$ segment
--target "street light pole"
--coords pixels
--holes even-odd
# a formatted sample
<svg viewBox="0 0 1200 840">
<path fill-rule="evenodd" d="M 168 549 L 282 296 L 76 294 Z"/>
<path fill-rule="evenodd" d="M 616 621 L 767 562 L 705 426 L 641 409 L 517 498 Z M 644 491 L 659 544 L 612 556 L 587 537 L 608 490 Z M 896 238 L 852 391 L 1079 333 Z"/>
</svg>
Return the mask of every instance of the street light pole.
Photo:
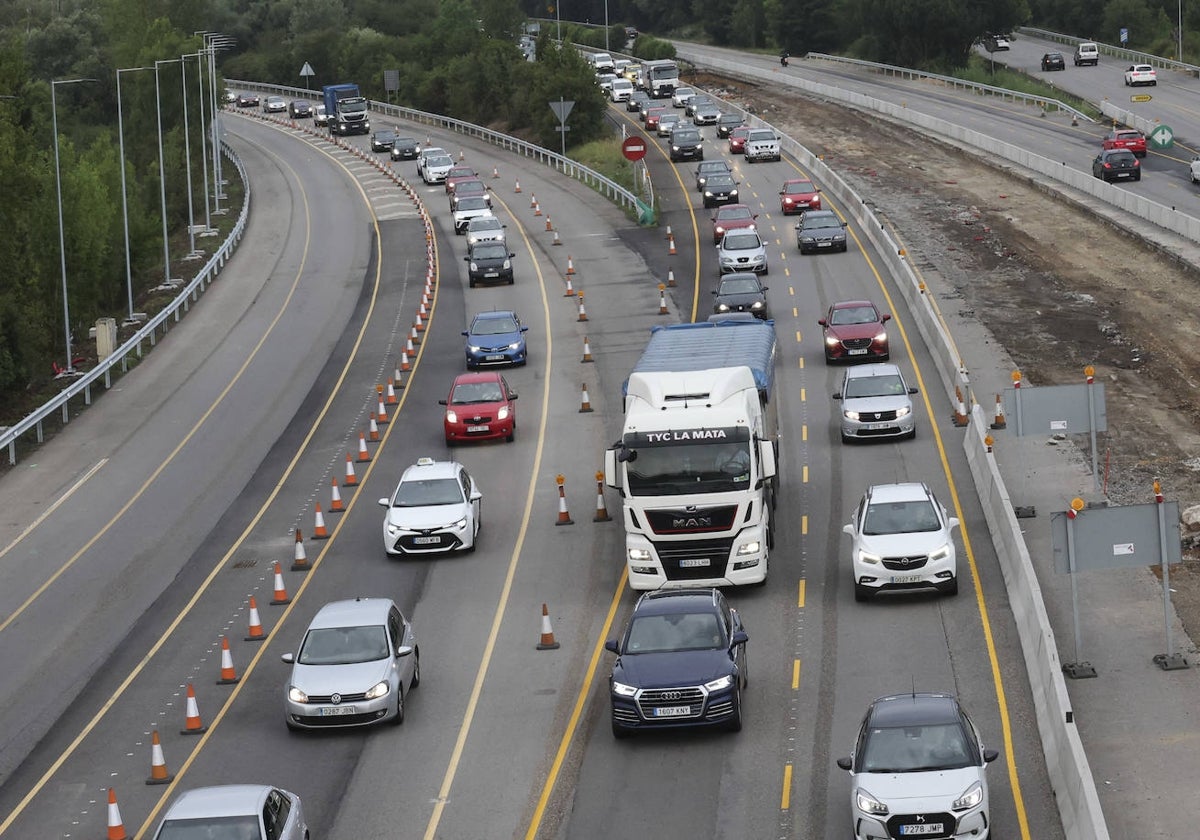
<svg viewBox="0 0 1200 840">
<path fill-rule="evenodd" d="M 1177 58 L 1180 63 L 1184 62 L 1183 53 L 1183 25 L 1182 0 L 1178 0 L 1178 53 Z"/>
<path fill-rule="evenodd" d="M 126 166 L 123 136 L 123 120 L 121 86 L 121 73 L 126 72 L 153 70 L 153 67 L 136 67 L 132 68 L 119 68 L 116 72 L 116 82 L 118 117 L 119 148 L 121 176 L 121 188 L 124 229 L 124 240 L 127 284 L 128 314 L 126 323 L 134 323 L 134 308 L 132 283 L 127 194 L 126 181 Z"/>
<path fill-rule="evenodd" d="M 52 128 L 54 140 L 57 209 L 59 233 L 61 276 L 62 285 L 64 320 L 64 331 L 66 355 L 66 368 L 62 375 L 75 375 L 72 358 L 72 350 L 65 251 L 65 238 L 63 216 L 59 146 L 56 112 L 56 89 L 58 85 L 98 81 L 91 78 L 78 78 L 70 80 L 51 80 L 52 104 Z"/>
<path fill-rule="evenodd" d="M 605 12 L 605 48 L 606 52 L 610 50 L 609 17 L 609 7 L 608 0 L 605 0 L 604 6 Z"/>
<path fill-rule="evenodd" d="M 202 254 L 195 249 L 195 222 L 192 185 L 192 170 L 190 158 L 190 132 L 188 114 L 188 91 L 186 75 L 186 59 L 189 55 L 182 55 L 180 59 L 183 108 L 183 121 L 185 145 L 185 172 L 186 176 L 188 212 L 188 221 L 187 225 L 190 249 L 185 259 L 190 260 L 198 259 Z"/>
<path fill-rule="evenodd" d="M 176 285 L 171 278 L 170 271 L 169 241 L 165 184 L 165 166 L 164 161 L 161 104 L 161 89 L 159 71 L 159 64 L 180 62 L 182 59 L 155 60 L 156 105 L 158 140 L 158 150 L 160 181 L 161 214 L 164 258 L 164 286 L 171 286 Z"/>
<path fill-rule="evenodd" d="M 209 58 L 210 88 L 211 99 L 210 110 L 212 116 L 211 125 L 213 156 L 213 185 L 214 215 L 222 215 L 227 211 L 220 208 L 219 200 L 226 197 L 224 191 L 223 166 L 220 148 L 220 108 L 217 100 L 216 81 L 216 54 L 218 50 L 231 48 L 237 42 L 232 37 L 207 31 L 199 31 L 195 33 L 203 36 Z"/>
</svg>

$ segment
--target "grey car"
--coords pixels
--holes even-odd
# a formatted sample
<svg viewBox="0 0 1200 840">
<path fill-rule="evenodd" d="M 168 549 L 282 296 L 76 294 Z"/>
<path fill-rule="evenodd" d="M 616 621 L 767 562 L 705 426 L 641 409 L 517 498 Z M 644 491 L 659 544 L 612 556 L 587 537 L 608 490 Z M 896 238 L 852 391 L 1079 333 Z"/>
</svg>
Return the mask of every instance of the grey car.
<svg viewBox="0 0 1200 840">
<path fill-rule="evenodd" d="M 267 840 L 307 840 L 309 835 L 300 798 L 296 794 L 273 786 L 257 784 L 233 784 L 198 788 L 184 792 L 171 804 L 154 835 L 154 840 L 194 840 L 198 838 L 213 838 L 217 840 Z"/>
<path fill-rule="evenodd" d="M 733 129 L 745 125 L 745 120 L 742 115 L 735 113 L 721 113 L 718 119 L 716 133 L 718 138 L 723 139 L 727 139 Z"/>
<path fill-rule="evenodd" d="M 733 312 L 748 312 L 761 319 L 768 319 L 768 309 L 766 295 L 768 289 L 753 272 L 735 272 L 723 276 L 719 282 L 718 288 L 712 292 L 715 297 L 713 314 L 725 314 Z"/>
<path fill-rule="evenodd" d="M 506 242 L 506 225 L 498 218 L 491 216 L 489 217 L 480 217 L 473 219 L 468 222 L 466 233 L 466 240 L 468 249 L 481 242 L 498 242 L 502 244 Z"/>
<path fill-rule="evenodd" d="M 757 231 L 753 229 L 741 229 L 727 232 L 717 246 L 719 265 L 722 274 L 750 271 L 764 275 L 768 273 L 768 268 L 765 247 Z"/>
<path fill-rule="evenodd" d="M 722 159 L 717 159 L 700 163 L 695 172 L 696 178 L 696 187 L 698 191 L 703 191 L 708 177 L 714 174 L 728 174 L 733 171 L 726 160 Z"/>
<path fill-rule="evenodd" d="M 716 125 L 720 118 L 721 112 L 718 106 L 712 101 L 701 103 L 694 108 L 693 117 L 693 123 L 696 125 Z"/>
<path fill-rule="evenodd" d="M 292 665 L 292 673 L 283 687 L 286 725 L 292 730 L 375 724 L 385 720 L 397 725 L 404 722 L 406 694 L 420 683 L 419 651 L 411 625 L 390 598 L 358 598 L 325 604 L 311 621 L 296 654 L 282 654 L 282 662 Z"/>
<path fill-rule="evenodd" d="M 847 242 L 846 223 L 840 220 L 833 211 L 823 210 L 809 210 L 804 213 L 796 226 L 797 246 L 802 255 L 824 250 L 845 252 L 848 247 Z"/>
<path fill-rule="evenodd" d="M 915 421 L 911 396 L 918 393 L 918 388 L 908 386 L 898 366 L 891 363 L 873 363 L 846 369 L 840 390 L 831 396 L 841 402 L 840 434 L 843 443 L 859 440 L 886 438 L 914 438 L 916 433 Z"/>
</svg>

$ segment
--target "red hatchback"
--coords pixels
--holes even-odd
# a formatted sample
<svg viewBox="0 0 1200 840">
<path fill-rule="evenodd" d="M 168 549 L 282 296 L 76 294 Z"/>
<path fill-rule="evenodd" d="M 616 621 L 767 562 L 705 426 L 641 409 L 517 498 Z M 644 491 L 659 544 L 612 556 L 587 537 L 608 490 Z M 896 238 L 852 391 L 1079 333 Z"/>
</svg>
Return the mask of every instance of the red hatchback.
<svg viewBox="0 0 1200 840">
<path fill-rule="evenodd" d="M 1146 136 L 1140 131 L 1136 129 L 1114 129 L 1103 140 L 1102 148 L 1106 150 L 1113 149 L 1124 149 L 1133 153 L 1136 157 L 1143 158 L 1147 153 L 1147 145 Z"/>
<path fill-rule="evenodd" d="M 781 198 L 781 212 L 785 215 L 792 215 L 811 209 L 821 210 L 821 201 L 818 190 L 810 179 L 789 179 L 783 183 L 779 194 Z"/>
<path fill-rule="evenodd" d="M 751 209 L 745 204 L 727 204 L 718 209 L 712 219 L 714 244 L 720 243 L 726 232 L 734 229 L 755 228 L 757 215 L 752 213 Z"/>
<path fill-rule="evenodd" d="M 449 194 L 454 192 L 456 184 L 462 181 L 467 180 L 478 179 L 479 177 L 473 167 L 464 165 L 457 165 L 447 172 L 445 183 L 445 192 Z"/>
<path fill-rule="evenodd" d="M 656 107 L 648 110 L 646 115 L 645 126 L 648 131 L 657 131 L 661 117 L 670 109 L 663 107 Z"/>
<path fill-rule="evenodd" d="M 749 127 L 741 126 L 732 130 L 729 135 L 729 152 L 732 154 L 743 154 L 746 140 L 750 130 Z"/>
<path fill-rule="evenodd" d="M 888 360 L 890 353 L 885 323 L 892 317 L 887 313 L 880 313 L 872 302 L 866 300 L 839 301 L 831 305 L 825 318 L 819 319 L 818 323 L 823 327 L 825 362 L 868 360 Z"/>
<path fill-rule="evenodd" d="M 460 374 L 456 377 L 447 399 L 438 402 L 446 407 L 444 418 L 444 431 L 447 445 L 452 446 L 462 441 L 503 439 L 510 442 L 514 439 L 516 426 L 515 401 L 518 397 L 501 374 L 493 370 Z"/>
</svg>

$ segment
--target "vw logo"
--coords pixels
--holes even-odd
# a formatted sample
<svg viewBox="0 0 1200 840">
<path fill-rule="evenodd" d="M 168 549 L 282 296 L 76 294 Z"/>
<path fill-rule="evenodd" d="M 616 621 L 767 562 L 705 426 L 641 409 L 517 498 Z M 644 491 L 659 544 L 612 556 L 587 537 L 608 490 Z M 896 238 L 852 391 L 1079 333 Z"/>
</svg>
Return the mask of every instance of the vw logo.
<svg viewBox="0 0 1200 840">
<path fill-rule="evenodd" d="M 341 700 L 341 696 L 338 692 L 331 695 L 331 702 L 335 705 L 340 704 Z"/>
<path fill-rule="evenodd" d="M 682 692 L 678 691 L 667 691 L 662 694 L 663 699 L 668 700 L 678 700 L 682 698 Z"/>
</svg>

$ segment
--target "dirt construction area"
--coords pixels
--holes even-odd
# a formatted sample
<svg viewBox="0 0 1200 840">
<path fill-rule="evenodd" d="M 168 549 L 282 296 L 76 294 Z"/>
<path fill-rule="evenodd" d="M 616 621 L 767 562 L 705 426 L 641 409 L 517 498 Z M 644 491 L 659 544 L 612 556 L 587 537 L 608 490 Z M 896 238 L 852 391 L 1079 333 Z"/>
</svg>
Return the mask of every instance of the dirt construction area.
<svg viewBox="0 0 1200 840">
<path fill-rule="evenodd" d="M 1106 388 L 1108 432 L 1100 437 L 1098 454 L 1112 505 L 1152 502 L 1153 480 L 1160 480 L 1165 498 L 1179 501 L 1181 511 L 1200 503 L 1200 327 L 1193 313 L 1200 288 L 1200 268 L 1186 266 L 1075 204 L 1054 197 L 951 146 L 938 143 L 840 105 L 762 89 L 736 81 L 708 77 L 694 80 L 697 85 L 724 91 L 730 99 L 748 107 L 820 156 L 893 226 L 924 274 L 938 277 L 942 297 L 956 297 L 960 311 L 972 314 L 1007 352 L 1030 386 L 1082 383 L 1084 366 L 1091 365 Z M 1185 542 L 1184 565 L 1171 568 L 1172 601 L 1191 640 L 1200 639 L 1200 554 Z"/>
</svg>

